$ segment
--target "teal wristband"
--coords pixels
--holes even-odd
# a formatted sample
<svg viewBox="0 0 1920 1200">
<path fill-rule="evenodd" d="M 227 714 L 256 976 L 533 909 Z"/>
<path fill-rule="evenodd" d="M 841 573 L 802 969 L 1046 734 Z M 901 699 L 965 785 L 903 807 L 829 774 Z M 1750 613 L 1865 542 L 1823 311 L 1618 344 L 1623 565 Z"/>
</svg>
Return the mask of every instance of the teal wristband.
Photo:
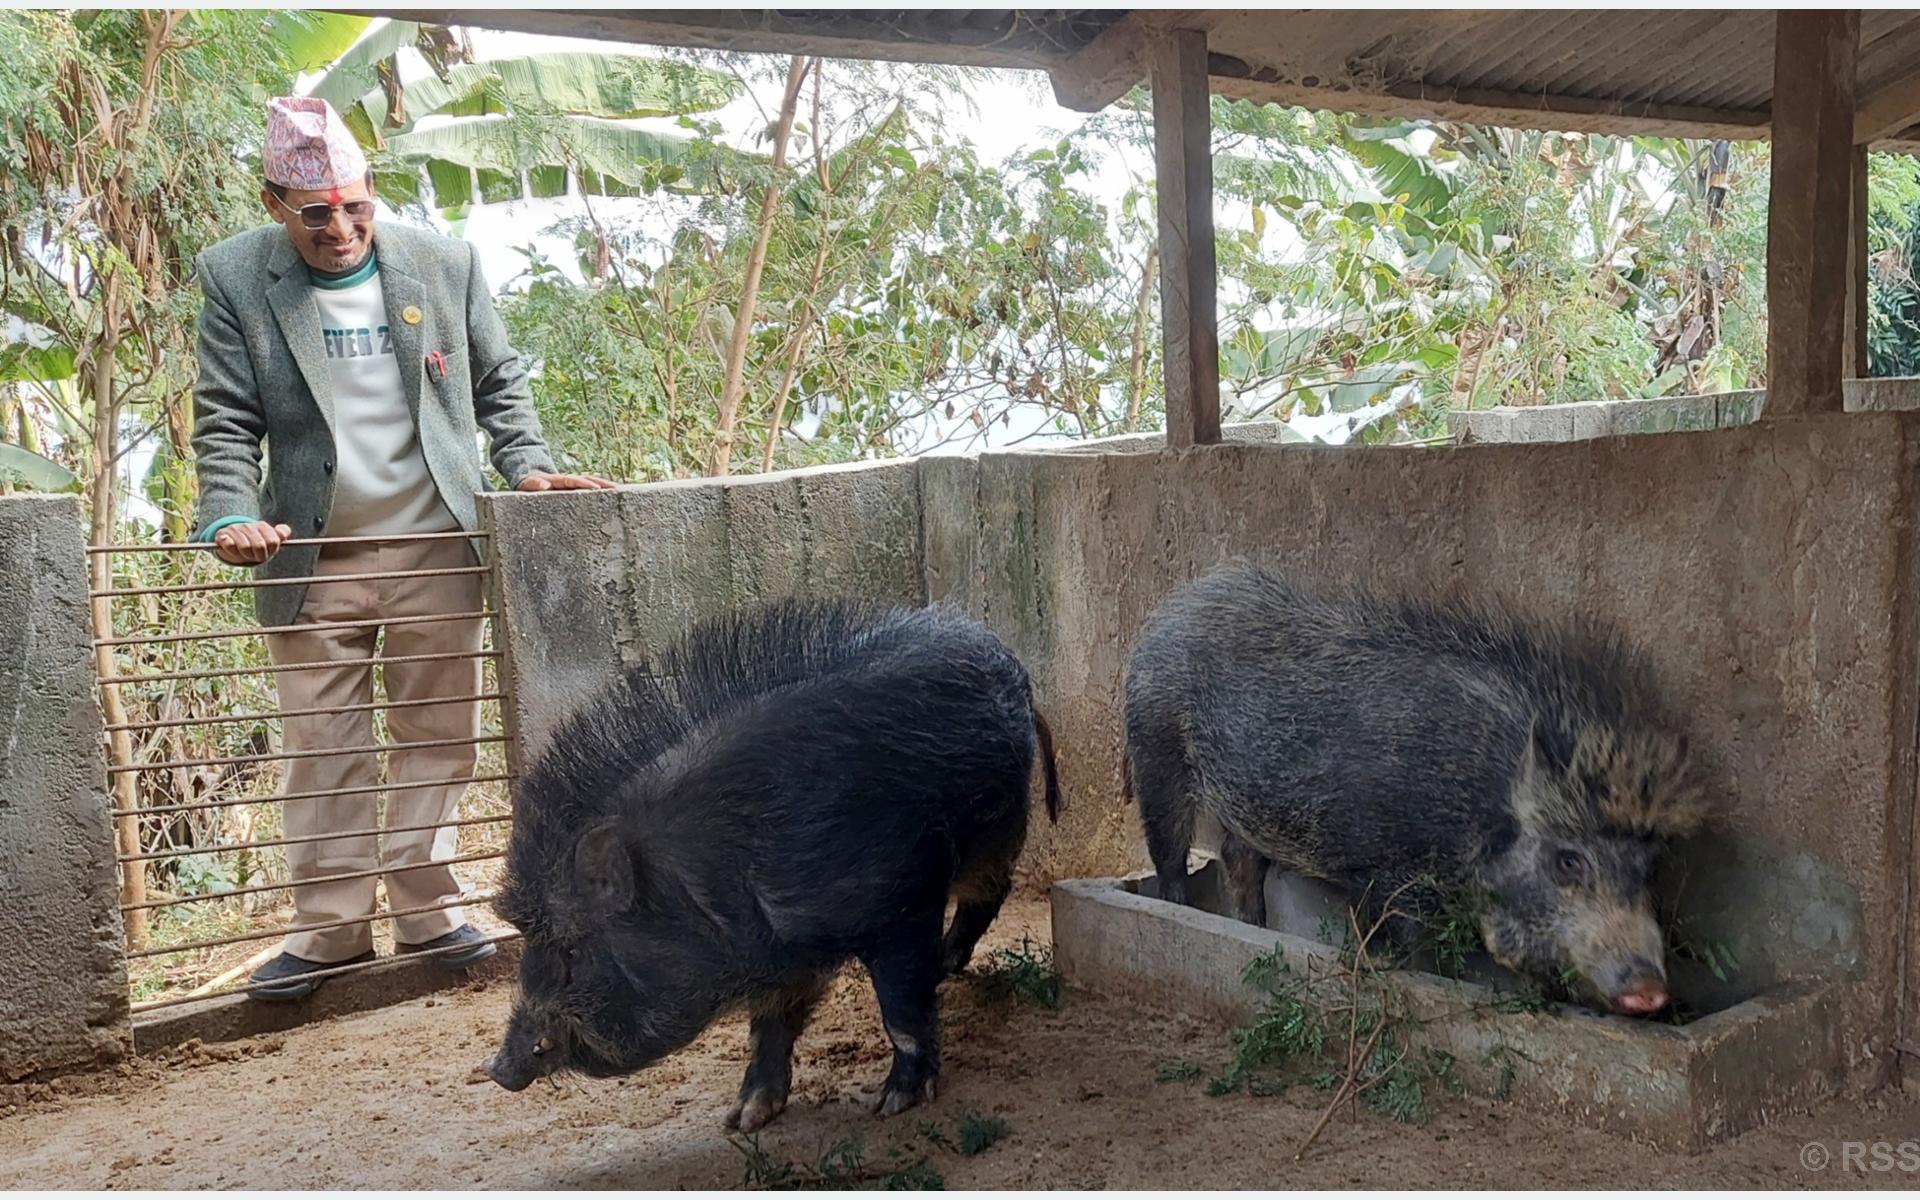
<svg viewBox="0 0 1920 1200">
<path fill-rule="evenodd" d="M 206 528 L 198 540 L 207 543 L 212 543 L 218 531 L 226 527 L 237 524 L 250 523 L 258 519 L 252 516 L 242 515 L 231 515 L 217 520 Z"/>
</svg>

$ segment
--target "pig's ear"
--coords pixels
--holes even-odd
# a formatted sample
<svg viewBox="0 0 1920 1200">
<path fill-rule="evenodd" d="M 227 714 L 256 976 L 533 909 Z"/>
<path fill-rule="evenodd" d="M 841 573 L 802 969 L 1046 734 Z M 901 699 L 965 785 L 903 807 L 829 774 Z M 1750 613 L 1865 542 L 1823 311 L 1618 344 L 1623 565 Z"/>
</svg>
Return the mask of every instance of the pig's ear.
<svg viewBox="0 0 1920 1200">
<path fill-rule="evenodd" d="M 1552 760 L 1541 721 L 1536 717 L 1530 721 L 1528 731 L 1513 775 L 1520 790 L 1529 791 L 1542 784 L 1546 777 Z"/>
<path fill-rule="evenodd" d="M 1548 824 L 1548 814 L 1555 789 L 1550 782 L 1553 758 L 1540 720 L 1536 716 L 1531 723 L 1513 774 L 1509 799 L 1513 814 L 1522 829 L 1538 830 Z"/>
<path fill-rule="evenodd" d="M 1527 750 L 1528 768 L 1544 777 L 1552 768 L 1555 761 L 1555 755 L 1549 742 L 1547 725 L 1536 715 L 1530 725 Z"/>
<path fill-rule="evenodd" d="M 588 829 L 579 840 L 574 851 L 574 865 L 585 891 L 607 911 L 621 911 L 631 906 L 635 896 L 635 860 L 632 849 L 615 821 L 607 821 Z"/>
</svg>

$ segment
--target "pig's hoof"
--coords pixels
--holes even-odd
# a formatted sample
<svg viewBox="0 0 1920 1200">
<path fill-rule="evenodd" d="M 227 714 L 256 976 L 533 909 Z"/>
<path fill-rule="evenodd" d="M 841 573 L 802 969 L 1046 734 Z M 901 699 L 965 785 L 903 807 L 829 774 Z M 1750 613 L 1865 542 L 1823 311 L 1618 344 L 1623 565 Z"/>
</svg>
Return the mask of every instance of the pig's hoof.
<svg viewBox="0 0 1920 1200">
<path fill-rule="evenodd" d="M 924 1101 L 929 1103 L 936 1098 L 937 1077 L 929 1077 L 917 1087 L 903 1086 L 890 1078 L 872 1109 L 876 1115 L 883 1118 L 897 1115 Z"/>
<path fill-rule="evenodd" d="M 729 1112 L 725 1124 L 728 1130 L 751 1134 L 768 1124 L 783 1111 L 786 1105 L 786 1098 L 764 1091 L 758 1091 L 738 1101 Z"/>
</svg>

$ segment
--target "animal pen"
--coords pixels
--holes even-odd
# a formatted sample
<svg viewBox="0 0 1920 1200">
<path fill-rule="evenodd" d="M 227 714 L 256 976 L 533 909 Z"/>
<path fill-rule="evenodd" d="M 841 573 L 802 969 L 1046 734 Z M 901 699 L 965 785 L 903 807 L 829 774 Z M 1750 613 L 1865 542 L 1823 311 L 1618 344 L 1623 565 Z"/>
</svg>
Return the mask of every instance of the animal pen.
<svg viewBox="0 0 1920 1200">
<path fill-rule="evenodd" d="M 1866 151 L 1920 151 L 1920 16 L 1893 11 L 1379 12 L 1113 10 L 432 12 L 399 17 L 624 41 L 1047 70 L 1062 103 L 1091 112 L 1151 82 L 1156 144 L 1167 433 L 1049 451 L 989 452 L 590 492 L 481 498 L 500 719 L 498 780 L 547 745 L 570 705 L 707 613 L 786 595 L 955 604 L 990 626 L 1026 663 L 1057 737 L 1066 806 L 1058 827 L 1037 826 L 1022 866 L 1030 890 L 1053 885 L 1055 931 L 1068 983 L 1147 1003 L 1240 1013 L 1244 958 L 1275 947 L 1304 962 L 1318 952 L 1302 930 L 1258 930 L 1140 896 L 1138 820 L 1121 792 L 1120 680 L 1133 633 L 1169 589 L 1235 554 L 1337 582 L 1397 588 L 1432 581 L 1610 618 L 1644 647 L 1717 768 L 1726 824 L 1681 851 L 1689 928 L 1738 950 L 1725 979 L 1698 980 L 1699 1021 L 1680 1027 L 1533 1015 L 1507 1036 L 1535 1047 L 1540 1076 L 1512 1097 L 1590 1123 L 1695 1148 L 1792 1107 L 1890 1082 L 1919 1041 L 1914 799 L 1920 785 L 1919 574 L 1920 380 L 1865 380 Z M 1576 423 L 1544 409 L 1497 431 L 1469 422 L 1455 446 L 1347 448 L 1263 444 L 1260 427 L 1220 426 L 1208 93 L 1351 112 L 1605 133 L 1773 139 L 1767 273 L 1769 387 L 1764 395 L 1607 406 Z M 187 1037 L 231 1036 L 432 987 L 416 964 L 383 965 L 305 1005 L 266 1013 L 239 997 L 169 997 L 163 1010 L 131 1011 L 125 917 L 165 903 L 123 896 L 115 873 L 165 849 L 115 842 L 137 763 L 113 748 L 96 702 L 96 664 L 156 633 L 119 634 L 94 619 L 80 513 L 72 499 L 0 498 L 0 851 L 0 957 L 0 1082 L 83 1070 Z M 109 670 L 109 688 L 153 678 Z"/>
</svg>

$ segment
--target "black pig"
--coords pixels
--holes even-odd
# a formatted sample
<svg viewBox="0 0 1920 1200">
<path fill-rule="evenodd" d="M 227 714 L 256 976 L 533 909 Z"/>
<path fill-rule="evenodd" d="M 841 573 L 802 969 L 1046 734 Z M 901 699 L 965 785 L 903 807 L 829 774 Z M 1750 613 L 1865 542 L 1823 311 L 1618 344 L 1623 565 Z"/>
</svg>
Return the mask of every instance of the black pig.
<svg viewBox="0 0 1920 1200">
<path fill-rule="evenodd" d="M 936 983 L 963 968 L 1010 890 L 1012 866 L 1024 843 L 1036 740 L 1044 762 L 1048 815 L 1059 803 L 1049 732 L 1032 705 L 1028 674 L 986 628 L 949 609 L 869 611 L 846 605 L 787 602 L 701 624 L 651 666 L 638 667 L 572 717 L 518 786 L 498 912 L 526 935 L 518 998 L 488 1074 L 511 1091 L 558 1070 L 606 1077 L 635 1071 L 688 1044 L 720 1013 L 743 1004 L 751 1014 L 751 1061 L 726 1125 L 750 1132 L 778 1115 L 788 1099 L 793 1046 L 837 966 L 856 958 L 868 969 L 895 1056 L 875 1110 L 889 1116 L 932 1096 L 939 1067 Z M 951 924 L 941 933 L 949 895 L 958 901 Z"/>
<path fill-rule="evenodd" d="M 1264 922 L 1262 879 L 1269 860 L 1377 899 L 1410 886 L 1409 898 L 1439 888 L 1480 897 L 1482 939 L 1497 962 L 1550 981 L 1571 972 L 1614 1011 L 1649 1015 L 1667 1004 L 1663 943 L 1647 884 L 1662 841 L 1695 830 L 1706 814 L 1702 794 L 1689 772 L 1685 741 L 1658 708 L 1640 660 L 1605 627 L 1540 629 L 1499 611 L 1313 592 L 1241 563 L 1194 582 L 1169 598 L 1146 622 L 1131 657 L 1125 684 L 1126 765 L 1164 898 L 1185 902 L 1186 865 L 1198 809 L 1211 811 L 1221 823 L 1230 916 Z"/>
</svg>

